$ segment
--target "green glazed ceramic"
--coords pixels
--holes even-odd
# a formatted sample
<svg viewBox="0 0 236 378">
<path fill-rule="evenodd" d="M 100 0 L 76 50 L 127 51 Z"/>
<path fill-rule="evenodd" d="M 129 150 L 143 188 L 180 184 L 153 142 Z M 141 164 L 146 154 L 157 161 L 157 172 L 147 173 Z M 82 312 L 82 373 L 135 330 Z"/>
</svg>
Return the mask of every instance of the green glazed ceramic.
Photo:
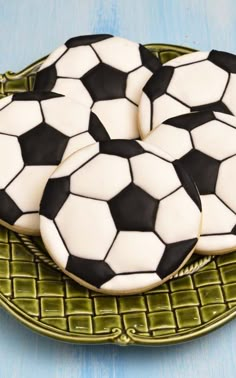
<svg viewBox="0 0 236 378">
<path fill-rule="evenodd" d="M 122 345 L 138 344 L 145 345 L 155 345 L 172 344 L 189 340 L 213 330 L 236 316 L 236 252 L 222 256 L 212 257 L 202 257 L 194 255 L 188 264 L 172 280 L 156 289 L 140 295 L 124 296 L 106 296 L 93 292 L 82 287 L 61 273 L 47 254 L 40 238 L 33 238 L 11 232 L 0 226 L 0 305 L 24 324 L 44 335 L 50 336 L 60 340 L 76 343 L 116 343 Z M 15 93 L 33 89 L 35 73 L 44 60 L 42 59 L 16 74 L 10 71 L 0 76 L 0 97 Z M 192 49 L 169 45 L 151 44 L 146 46 L 164 62 L 183 54 L 192 52 Z"/>
</svg>

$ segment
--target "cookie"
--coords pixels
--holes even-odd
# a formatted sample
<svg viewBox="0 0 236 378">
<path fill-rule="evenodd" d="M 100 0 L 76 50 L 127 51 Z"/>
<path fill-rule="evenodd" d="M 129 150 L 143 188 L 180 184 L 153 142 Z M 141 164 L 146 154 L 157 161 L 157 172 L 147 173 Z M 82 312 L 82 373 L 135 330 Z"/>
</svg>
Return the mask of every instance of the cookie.
<svg viewBox="0 0 236 378">
<path fill-rule="evenodd" d="M 0 223 L 18 232 L 30 234 L 39 234 L 39 205 L 46 182 L 59 163 L 76 150 L 94 142 L 110 139 L 107 132 L 95 114 L 91 112 L 89 108 L 79 104 L 67 97 L 50 92 L 46 93 L 34 93 L 30 92 L 17 94 L 7 97 L 0 102 Z"/>
<path fill-rule="evenodd" d="M 139 102 L 142 89 L 147 81 L 156 70 L 160 68 L 160 62 L 151 52 L 141 45 L 122 38 L 106 34 L 102 35 L 81 36 L 70 39 L 64 44 L 51 53 L 40 68 L 36 76 L 35 89 L 40 90 L 54 91 L 71 97 L 91 107 L 101 120 L 108 132 L 111 138 L 135 139 L 139 137 L 137 122 L 137 106 Z"/>
<path fill-rule="evenodd" d="M 150 133 L 145 139 L 145 141 L 165 150 L 178 160 L 183 166 L 192 176 L 198 187 L 201 197 L 203 209 L 203 222 L 201 236 L 197 244 L 196 251 L 203 254 L 219 254 L 232 251 L 236 246 L 236 136 L 236 117 L 217 112 L 207 111 L 177 116 L 166 121 Z"/>
<path fill-rule="evenodd" d="M 201 207 L 200 198 L 195 185 L 179 164 L 174 162 L 166 153 L 142 142 L 123 140 L 112 140 L 105 142 L 101 142 L 85 148 L 72 155 L 60 165 L 50 178 L 46 186 L 40 208 L 40 227 L 43 241 L 51 256 L 62 270 L 78 282 L 91 289 L 105 293 L 118 294 L 126 294 L 140 292 L 161 284 L 182 267 L 191 255 L 198 240 L 201 217 Z"/>
<path fill-rule="evenodd" d="M 169 118 L 190 112 L 196 111 L 209 110 L 236 115 L 236 102 L 235 98 L 236 84 L 236 55 L 220 51 L 213 50 L 209 52 L 196 52 L 179 57 L 168 62 L 156 73 L 150 79 L 144 87 L 139 107 L 139 124 L 141 136 L 144 137 L 154 128 Z"/>
</svg>

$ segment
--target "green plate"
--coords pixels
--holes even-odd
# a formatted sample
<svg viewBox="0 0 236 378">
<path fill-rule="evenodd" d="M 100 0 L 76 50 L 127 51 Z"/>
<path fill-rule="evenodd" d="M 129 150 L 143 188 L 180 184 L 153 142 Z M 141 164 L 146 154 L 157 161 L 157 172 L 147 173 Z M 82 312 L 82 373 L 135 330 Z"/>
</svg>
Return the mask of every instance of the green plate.
<svg viewBox="0 0 236 378">
<path fill-rule="evenodd" d="M 61 273 L 50 258 L 44 248 L 40 238 L 32 238 L 17 234 L 0 227 L 0 305 L 27 326 L 40 333 L 61 340 L 76 343 L 105 343 L 110 342 L 122 345 L 136 344 L 147 345 L 155 345 L 172 344 L 189 340 L 206 333 L 224 324 L 236 315 L 236 252 L 222 256 L 214 257 L 201 257 L 194 255 L 190 262 L 172 280 L 158 288 L 140 295 L 124 296 L 105 296 L 83 288 Z M 33 89 L 35 73 L 44 59 L 42 59 L 18 73 L 8 72 L 0 76 L 0 97 L 14 93 Z M 177 46 L 152 44 L 146 46 L 164 62 L 194 50 Z"/>
</svg>

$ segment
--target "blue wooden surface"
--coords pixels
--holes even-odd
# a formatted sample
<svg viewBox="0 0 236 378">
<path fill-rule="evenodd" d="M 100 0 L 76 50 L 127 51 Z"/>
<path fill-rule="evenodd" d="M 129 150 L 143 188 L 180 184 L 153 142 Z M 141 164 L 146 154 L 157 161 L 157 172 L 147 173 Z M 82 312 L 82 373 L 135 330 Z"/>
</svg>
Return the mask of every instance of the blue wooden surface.
<svg viewBox="0 0 236 378">
<path fill-rule="evenodd" d="M 236 0 L 103 0 L 0 0 L 0 72 L 10 69 L 18 70 L 47 53 L 62 43 L 69 37 L 81 34 L 106 32 L 123 36 L 141 42 L 160 42 L 186 45 L 205 50 L 213 48 L 236 52 Z M 187 344 L 172 347 L 152 348 L 133 347 L 125 348 L 113 346 L 82 346 L 65 344 L 37 335 L 20 324 L 4 311 L 0 309 L 0 378 L 80 378 L 141 377 L 170 378 L 188 377 L 195 378 L 234 378 L 236 374 L 236 359 L 235 355 L 236 339 L 236 320 L 211 334 Z"/>
</svg>

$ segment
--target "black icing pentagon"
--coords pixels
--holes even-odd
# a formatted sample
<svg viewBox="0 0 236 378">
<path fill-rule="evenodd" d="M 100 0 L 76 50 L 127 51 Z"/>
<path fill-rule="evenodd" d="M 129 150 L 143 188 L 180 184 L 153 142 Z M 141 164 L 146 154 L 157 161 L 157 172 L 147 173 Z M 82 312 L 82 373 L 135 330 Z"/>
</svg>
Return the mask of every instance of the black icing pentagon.
<svg viewBox="0 0 236 378">
<path fill-rule="evenodd" d="M 0 219 L 8 223 L 9 224 L 13 225 L 17 220 L 23 213 L 20 209 L 7 193 L 4 190 L 0 190 Z"/>
<path fill-rule="evenodd" d="M 51 92 L 44 91 L 40 92 L 25 92 L 14 94 L 12 100 L 15 101 L 41 101 L 50 99 L 58 97 L 63 97 L 63 95 L 57 93 Z"/>
<path fill-rule="evenodd" d="M 190 252 L 192 251 L 195 246 L 197 242 L 197 238 L 193 238 L 193 239 L 186 240 L 174 243 L 168 244 L 165 249 L 164 253 L 158 265 L 156 272 L 160 278 L 164 278 L 173 273 L 178 269 L 187 257 Z"/>
<path fill-rule="evenodd" d="M 52 220 L 56 217 L 58 213 L 68 197 L 70 192 L 70 177 L 61 177 L 59 178 L 53 178 L 49 179 L 45 188 L 41 202 L 40 207 L 40 214 Z"/>
<path fill-rule="evenodd" d="M 232 113 L 225 104 L 221 101 L 216 101 L 218 102 L 203 105 L 195 106 L 190 108 L 192 112 L 196 112 L 196 111 L 200 112 L 208 110 L 208 111 L 212 111 L 225 113 L 228 114 L 232 114 Z M 222 94 L 223 96 L 223 93 Z"/>
<path fill-rule="evenodd" d="M 97 115 L 92 112 L 91 112 L 90 116 L 89 125 L 89 132 L 95 141 L 97 141 L 97 142 L 110 140 L 110 137 L 107 131 L 97 116 Z"/>
<path fill-rule="evenodd" d="M 19 138 L 19 142 L 21 146 L 22 154 L 23 159 L 25 164 L 30 165 L 57 165 L 60 163 L 69 139 L 69 138 L 57 130 L 50 126 L 45 123 L 41 123 L 41 124 L 34 128 L 23 134 Z"/>
<path fill-rule="evenodd" d="M 178 116 L 173 117 L 163 122 L 163 124 L 167 124 L 176 127 L 190 131 L 199 126 L 211 121 L 215 119 L 214 112 L 210 111 L 205 110 L 207 111 L 189 113 Z"/>
<path fill-rule="evenodd" d="M 143 92 L 148 96 L 151 101 L 153 101 L 159 97 L 166 93 L 168 87 L 174 72 L 174 67 L 166 66 L 162 66 L 158 71 L 153 74 L 147 83 L 144 87 Z"/>
<path fill-rule="evenodd" d="M 71 48 L 80 46 L 87 45 L 94 43 L 99 42 L 106 39 L 114 37 L 112 35 L 108 34 L 96 34 L 94 35 L 86 35 L 74 37 L 68 40 L 65 44 L 67 48 Z"/>
<path fill-rule="evenodd" d="M 236 225 L 232 228 L 231 233 L 235 235 L 236 235 Z"/>
<path fill-rule="evenodd" d="M 214 194 L 215 192 L 216 183 L 220 164 L 220 162 L 213 158 L 197 150 L 191 150 L 191 151 L 179 159 L 179 160 L 188 173 L 192 176 L 197 186 L 199 191 L 201 195 L 208 194 Z"/>
<path fill-rule="evenodd" d="M 114 277 L 115 275 L 114 271 L 110 267 L 105 261 L 88 259 L 80 258 L 69 254 L 68 262 L 67 260 L 66 270 L 89 284 L 99 288 L 105 283 Z"/>
<path fill-rule="evenodd" d="M 158 58 L 146 48 L 142 45 L 139 45 L 139 49 L 142 63 L 143 66 L 147 68 L 151 71 L 154 72 L 158 70 L 161 66 L 161 64 Z"/>
<path fill-rule="evenodd" d="M 201 200 L 196 186 L 189 174 L 186 172 L 180 161 L 175 161 L 173 163 L 176 172 L 183 187 L 190 197 L 194 202 L 196 204 L 200 211 L 202 210 Z"/>
<path fill-rule="evenodd" d="M 125 97 L 126 88 L 127 74 L 123 72 L 104 63 L 100 63 L 94 67 L 84 75 L 81 79 L 82 82 L 88 91 L 94 101 L 110 100 Z"/>
<path fill-rule="evenodd" d="M 42 91 L 40 90 L 47 91 L 51 91 L 53 88 L 56 82 L 57 78 L 57 73 L 55 65 L 51 65 L 51 66 L 45 68 L 40 71 L 37 72 L 34 87 L 34 91 Z"/>
<path fill-rule="evenodd" d="M 139 143 L 133 140 L 123 140 L 119 139 L 115 140 L 116 139 L 108 141 L 102 142 L 100 144 L 100 153 L 119 156 L 125 158 L 131 158 L 138 155 L 143 154 L 145 151 Z"/>
<path fill-rule="evenodd" d="M 155 223 L 158 206 L 159 202 L 133 183 L 132 183 L 123 190 L 116 196 L 108 202 L 113 219 L 118 230 L 129 231 L 153 231 Z"/>
<path fill-rule="evenodd" d="M 236 55 L 227 52 L 221 51 L 213 50 L 209 53 L 208 60 L 210 61 L 219 67 L 223 69 L 229 73 L 236 73 Z"/>
</svg>

